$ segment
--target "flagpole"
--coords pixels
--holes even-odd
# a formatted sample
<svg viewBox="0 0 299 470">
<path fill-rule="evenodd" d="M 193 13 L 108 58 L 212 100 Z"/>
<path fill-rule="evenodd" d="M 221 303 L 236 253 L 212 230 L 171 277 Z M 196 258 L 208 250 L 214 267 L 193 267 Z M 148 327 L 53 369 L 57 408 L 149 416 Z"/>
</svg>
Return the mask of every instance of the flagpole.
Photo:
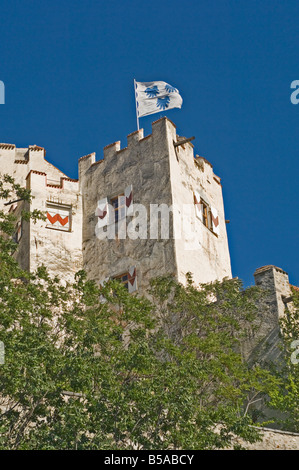
<svg viewBox="0 0 299 470">
<path fill-rule="evenodd" d="M 138 131 L 139 129 L 139 120 L 138 115 L 137 100 L 136 85 L 136 81 L 134 78 L 134 88 L 135 100 L 136 110 L 137 126 Z"/>
</svg>

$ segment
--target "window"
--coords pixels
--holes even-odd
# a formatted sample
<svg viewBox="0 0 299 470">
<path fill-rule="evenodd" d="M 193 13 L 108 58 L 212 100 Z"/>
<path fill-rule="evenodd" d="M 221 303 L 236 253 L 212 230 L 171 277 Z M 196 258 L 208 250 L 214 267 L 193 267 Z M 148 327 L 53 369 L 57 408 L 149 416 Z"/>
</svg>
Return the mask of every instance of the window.
<svg viewBox="0 0 299 470">
<path fill-rule="evenodd" d="M 131 266 L 128 271 L 119 275 L 113 276 L 113 279 L 119 280 L 125 287 L 131 294 L 137 290 L 137 275 L 136 266 Z"/>
<path fill-rule="evenodd" d="M 124 192 L 121 193 L 116 196 L 112 197 L 105 197 L 97 201 L 97 206 L 95 212 L 95 216 L 98 217 L 97 224 L 97 228 L 101 228 L 115 223 L 116 225 L 120 220 L 124 221 L 126 218 L 126 216 L 133 216 L 133 192 L 132 185 L 130 185 L 125 188 Z M 118 230 L 117 226 L 116 228 L 117 232 Z"/>
<path fill-rule="evenodd" d="M 49 228 L 64 231 L 71 231 L 71 206 L 67 206 L 67 205 L 47 203 L 47 223 L 46 227 Z"/>
<path fill-rule="evenodd" d="M 212 228 L 211 209 L 209 207 L 207 203 L 202 199 L 201 198 L 200 203 L 202 207 L 202 221 L 204 225 L 210 229 L 212 229 Z"/>
<path fill-rule="evenodd" d="M 129 289 L 128 283 L 129 279 L 129 273 L 126 273 L 113 277 L 113 279 L 117 280 L 123 284 L 128 291 Z"/>
<path fill-rule="evenodd" d="M 218 236 L 219 234 L 219 219 L 218 212 L 215 208 L 210 206 L 199 194 L 196 190 L 194 193 L 194 197 L 195 211 L 196 215 L 209 230 Z"/>
<path fill-rule="evenodd" d="M 121 194 L 116 197 L 112 198 L 110 202 L 113 207 L 114 211 L 114 219 L 115 223 L 124 218 L 125 218 L 126 214 L 125 194 Z"/>
<path fill-rule="evenodd" d="M 21 220 L 17 222 L 16 229 L 15 233 L 13 237 L 14 242 L 19 243 L 22 236 L 22 222 Z"/>
</svg>

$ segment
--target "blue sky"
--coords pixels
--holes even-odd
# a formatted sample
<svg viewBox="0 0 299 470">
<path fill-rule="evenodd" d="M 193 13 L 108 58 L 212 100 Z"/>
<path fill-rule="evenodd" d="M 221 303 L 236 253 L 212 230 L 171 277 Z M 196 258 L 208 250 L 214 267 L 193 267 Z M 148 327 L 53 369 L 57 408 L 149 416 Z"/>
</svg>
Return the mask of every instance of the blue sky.
<svg viewBox="0 0 299 470">
<path fill-rule="evenodd" d="M 291 81 L 299 79 L 298 49 L 299 45 L 299 2 L 291 0 L 220 0 L 150 1 L 58 1 L 1 1 L 0 57 L 0 78 L 6 85 L 6 104 L 0 106 L 0 141 L 13 143 L 20 147 L 36 144 L 46 148 L 47 159 L 73 178 L 77 178 L 77 159 L 95 150 L 101 159 L 103 146 L 118 140 L 126 147 L 126 136 L 136 129 L 133 77 L 140 81 L 163 80 L 177 87 L 183 96 L 183 108 L 168 111 L 167 116 L 176 123 L 179 135 L 195 136 L 195 152 L 211 162 L 217 175 L 222 178 L 226 216 L 231 222 L 227 227 L 234 275 L 251 285 L 254 270 L 262 265 L 275 264 L 288 272 L 292 283 L 299 285 L 298 252 L 298 178 L 299 170 L 298 147 L 299 107 L 290 103 Z M 140 119 L 146 135 L 151 132 L 151 122 L 160 116 L 156 114 Z"/>
</svg>

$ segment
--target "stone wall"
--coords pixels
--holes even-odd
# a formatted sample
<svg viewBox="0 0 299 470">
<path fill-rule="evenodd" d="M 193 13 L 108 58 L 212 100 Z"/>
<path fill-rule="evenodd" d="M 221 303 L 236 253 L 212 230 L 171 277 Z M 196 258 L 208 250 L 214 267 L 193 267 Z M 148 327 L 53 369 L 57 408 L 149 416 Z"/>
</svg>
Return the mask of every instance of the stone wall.
<svg viewBox="0 0 299 470">
<path fill-rule="evenodd" d="M 264 290 L 264 295 L 259 302 L 259 315 L 250 332 L 248 340 L 243 342 L 243 350 L 244 356 L 250 360 L 258 360 L 263 362 L 272 361 L 279 362 L 281 354 L 280 343 L 280 328 L 279 321 L 285 313 L 286 304 L 290 308 L 292 308 L 291 299 L 292 294 L 288 274 L 280 268 L 272 265 L 268 265 L 257 269 L 254 274 L 255 282 L 256 286 Z"/>
<path fill-rule="evenodd" d="M 280 318 L 284 315 L 285 309 L 285 304 L 284 300 L 291 296 L 292 294 L 290 286 L 288 274 L 280 268 L 272 265 L 268 265 L 257 269 L 254 274 L 255 280 L 255 284 L 259 287 L 261 287 L 269 292 L 268 293 L 266 301 L 270 308 L 274 312 L 275 310 L 275 317 Z"/>
<path fill-rule="evenodd" d="M 127 136 L 127 147 L 121 149 L 119 141 L 104 147 L 103 158 L 97 161 L 94 153 L 81 158 L 79 162 L 79 183 L 69 179 L 58 169 L 45 160 L 45 149 L 35 145 L 19 149 L 11 144 L 0 144 L 0 165 L 2 174 L 7 173 L 13 176 L 17 182 L 30 188 L 35 197 L 30 209 L 46 210 L 49 203 L 72 206 L 72 228 L 68 233 L 57 230 L 49 230 L 49 224 L 40 222 L 35 225 L 31 222 L 22 224 L 22 235 L 17 256 L 23 268 L 34 270 L 40 264 L 45 264 L 51 272 L 56 273 L 67 279 L 83 265 L 89 277 L 99 282 L 109 277 L 117 276 L 128 271 L 132 267 L 136 268 L 138 291 L 142 292 L 148 285 L 150 279 L 159 275 L 171 274 L 177 277 L 179 281 L 184 282 L 186 273 L 191 272 L 196 283 L 209 282 L 231 276 L 231 271 L 220 179 L 213 172 L 212 166 L 203 158 L 194 158 L 192 143 L 174 146 L 182 140 L 176 133 L 176 127 L 168 118 L 162 118 L 152 124 L 152 134 L 144 138 L 142 129 Z M 99 200 L 106 198 L 110 201 L 125 191 L 129 187 L 133 188 L 133 205 L 141 204 L 146 208 L 149 222 L 152 205 L 164 205 L 166 211 L 162 218 L 159 211 L 156 221 L 157 237 L 152 235 L 149 224 L 144 235 L 138 237 L 137 230 L 135 239 L 118 237 L 112 240 L 99 240 L 94 231 L 98 220 L 95 213 Z M 198 191 L 207 203 L 218 211 L 219 225 L 219 235 L 214 233 L 195 217 L 194 191 Z M 161 235 L 160 230 L 169 217 L 169 236 Z M 133 216 L 127 216 L 127 223 L 138 222 L 139 214 L 137 210 Z M 183 213 L 183 205 L 190 206 L 190 215 Z M 14 210 L 20 214 L 22 202 Z"/>
<path fill-rule="evenodd" d="M 282 431 L 278 430 L 274 430 L 267 428 L 262 428 L 262 440 L 253 444 L 245 443 L 240 439 L 236 440 L 236 443 L 238 443 L 248 450 L 299 450 L 299 434 Z"/>
<path fill-rule="evenodd" d="M 173 274 L 183 283 L 187 272 L 193 272 L 195 282 L 201 283 L 231 277 L 230 259 L 227 239 L 220 179 L 213 172 L 211 165 L 203 159 L 195 160 L 192 145 L 173 146 L 181 140 L 177 135 L 175 125 L 165 117 L 152 123 L 152 134 L 144 138 L 142 129 L 128 136 L 128 144 L 126 148 L 121 149 L 119 141 L 104 148 L 104 158 L 97 161 L 94 153 L 81 158 L 79 162 L 79 178 L 83 201 L 83 263 L 89 277 L 99 282 L 110 276 L 116 276 L 127 271 L 129 267 L 136 266 L 140 293 L 147 287 L 150 279 L 159 275 Z M 105 198 L 109 201 L 122 193 L 128 185 L 132 185 L 134 205 L 143 204 L 150 215 L 150 206 L 163 204 L 168 207 L 175 207 L 174 213 L 170 213 L 170 221 L 169 238 L 162 238 L 160 234 L 158 239 L 151 239 L 149 225 L 145 237 L 135 239 L 99 240 L 95 234 L 97 219 L 95 215 L 97 203 Z M 218 210 L 220 225 L 219 236 L 215 235 L 199 220 L 195 220 L 194 189 L 201 191 L 207 201 Z M 185 220 L 181 219 L 184 204 L 191 209 L 189 228 Z M 190 230 L 195 232 L 193 247 L 189 242 Z M 178 233 L 179 219 L 182 221 L 180 234 Z M 129 217 L 127 223 L 133 220 Z"/>
<path fill-rule="evenodd" d="M 161 120 L 153 123 L 152 134 L 143 138 L 143 130 L 137 131 L 127 137 L 128 143 L 126 148 L 120 149 L 120 142 L 104 147 L 104 159 L 95 162 L 95 154 L 88 155 L 79 161 L 79 178 L 83 199 L 83 257 L 84 267 L 89 277 L 99 282 L 109 276 L 116 276 L 125 272 L 132 266 L 136 266 L 138 289 L 139 293 L 148 286 L 149 279 L 158 275 L 169 274 L 176 274 L 176 263 L 173 239 L 150 239 L 148 230 L 142 237 L 135 240 L 128 238 L 124 239 L 100 240 L 95 235 L 97 220 L 95 213 L 98 201 L 107 197 L 109 201 L 113 198 L 124 192 L 126 187 L 132 184 L 134 205 L 143 203 L 149 216 L 151 203 L 172 205 L 171 192 L 168 147 L 166 135 L 165 121 Z M 127 223 L 132 222 L 132 217 L 127 217 Z M 137 211 L 134 217 L 138 217 Z"/>
</svg>

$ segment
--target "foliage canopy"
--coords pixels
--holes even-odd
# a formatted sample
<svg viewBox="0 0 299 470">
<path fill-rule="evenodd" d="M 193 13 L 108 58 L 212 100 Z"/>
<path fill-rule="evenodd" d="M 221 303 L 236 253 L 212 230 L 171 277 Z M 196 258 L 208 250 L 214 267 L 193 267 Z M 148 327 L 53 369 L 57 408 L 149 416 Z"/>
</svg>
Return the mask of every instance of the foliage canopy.
<svg viewBox="0 0 299 470">
<path fill-rule="evenodd" d="M 34 273 L 24 272 L 13 258 L 18 245 L 12 240 L 16 221 L 13 215 L 0 211 L 0 299 L 0 340 L 5 344 L 5 363 L 0 366 L 0 449 L 210 449 L 232 447 L 235 435 L 251 442 L 259 438 L 257 430 L 249 426 L 252 422 L 248 411 L 252 403 L 275 387 L 279 380 L 260 367 L 251 368 L 241 359 L 240 346 L 244 332 L 257 313 L 256 301 L 259 291 L 255 288 L 243 289 L 240 280 L 226 280 L 196 287 L 189 276 L 185 287 L 170 277 L 154 279 L 146 297 L 130 295 L 120 283 L 111 280 L 102 288 L 86 278 L 84 271 L 78 272 L 73 285 L 63 285 L 58 278 L 51 278 L 43 266 Z M 7 176 L 0 184 L 0 197 L 5 200 L 13 194 L 30 202 L 30 193 L 17 185 Z M 37 213 L 23 213 L 23 217 L 42 217 Z"/>
</svg>

